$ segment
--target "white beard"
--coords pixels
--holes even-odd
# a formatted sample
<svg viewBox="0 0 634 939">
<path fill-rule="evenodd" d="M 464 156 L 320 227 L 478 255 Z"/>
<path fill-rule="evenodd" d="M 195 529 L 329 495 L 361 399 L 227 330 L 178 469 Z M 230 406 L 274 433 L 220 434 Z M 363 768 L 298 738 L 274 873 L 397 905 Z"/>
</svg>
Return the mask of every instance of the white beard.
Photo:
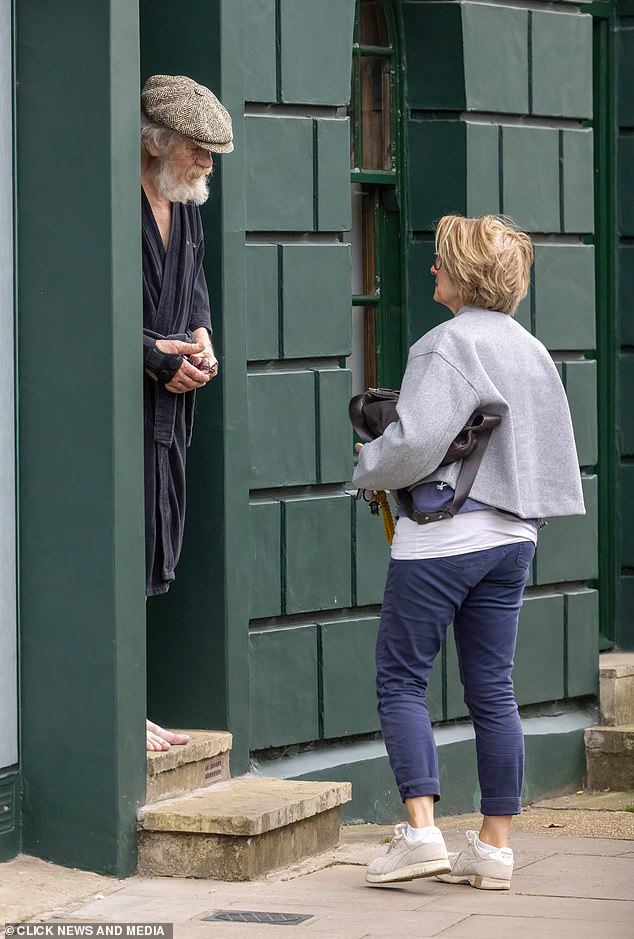
<svg viewBox="0 0 634 939">
<path fill-rule="evenodd" d="M 155 174 L 155 181 L 158 191 L 171 202 L 180 203 L 193 203 L 197 205 L 202 205 L 207 201 L 209 194 L 209 174 L 195 167 L 190 170 L 186 176 L 179 178 L 175 176 L 168 160 L 161 160 Z"/>
</svg>

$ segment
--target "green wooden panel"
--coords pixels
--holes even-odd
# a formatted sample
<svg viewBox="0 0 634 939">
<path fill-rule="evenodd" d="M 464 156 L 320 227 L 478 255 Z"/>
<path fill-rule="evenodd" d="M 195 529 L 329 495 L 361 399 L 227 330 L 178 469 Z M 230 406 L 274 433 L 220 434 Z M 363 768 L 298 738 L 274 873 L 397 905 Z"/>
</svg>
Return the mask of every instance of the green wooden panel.
<svg viewBox="0 0 634 939">
<path fill-rule="evenodd" d="M 599 593 L 595 590 L 582 590 L 565 594 L 566 625 L 567 687 L 567 696 L 596 695 L 599 690 Z"/>
<path fill-rule="evenodd" d="M 350 101 L 350 83 L 355 0 L 319 0 L 319 4 L 311 0 L 280 0 L 281 40 L 281 80 L 282 100 L 286 103 L 344 105 Z"/>
<path fill-rule="evenodd" d="M 598 576 L 597 552 L 598 548 L 598 481 L 596 476 L 586 476 L 582 478 L 586 515 L 549 519 L 547 526 L 540 531 L 536 555 L 536 584 L 554 584 L 570 581 L 592 580 Z"/>
<path fill-rule="evenodd" d="M 618 249 L 618 268 L 617 279 L 618 289 L 617 300 L 619 335 L 620 345 L 634 345 L 634 245 L 620 245 Z"/>
<path fill-rule="evenodd" d="M 247 326 L 247 356 L 248 360 L 275 359 L 279 357 L 279 295 L 278 245 L 246 245 L 245 251 L 246 306 Z"/>
<path fill-rule="evenodd" d="M 316 372 L 318 387 L 318 455 L 320 482 L 343 482 L 351 477 L 353 470 L 353 435 L 347 411 L 348 402 L 352 394 L 352 372 L 347 369 L 323 369 Z"/>
<path fill-rule="evenodd" d="M 245 173 L 246 229 L 250 231 L 307 231 L 313 229 L 313 121 L 307 118 L 287 118 L 275 116 L 250 116 L 245 118 Z"/>
<path fill-rule="evenodd" d="M 251 734 L 251 749 L 255 750 L 319 739 L 318 632 L 316 625 L 306 626 L 257 631 L 250 632 Z"/>
<path fill-rule="evenodd" d="M 566 130 L 562 131 L 563 145 L 563 230 L 567 232 L 584 233 L 594 231 L 594 150 L 592 129 L 586 130 Z"/>
<path fill-rule="evenodd" d="M 345 356 L 351 353 L 351 316 L 350 307 L 351 285 L 351 250 L 349 245 L 296 244 L 283 246 L 282 273 L 283 320 L 283 353 L 285 358 L 295 358 L 303 356 Z"/>
<path fill-rule="evenodd" d="M 625 235 L 634 235 L 634 175 L 631 170 L 634 165 L 634 136 L 619 135 L 617 153 L 618 177 L 618 219 L 620 234 Z"/>
<path fill-rule="evenodd" d="M 618 81 L 617 108 L 617 121 L 620 126 L 629 127 L 634 127 L 634 97 L 631 90 L 634 85 L 634 29 L 621 29 L 618 34 L 618 52 L 617 59 Z"/>
<path fill-rule="evenodd" d="M 513 678 L 517 703 L 523 705 L 545 701 L 562 699 L 564 695 L 564 599 L 562 595 L 525 598 L 520 614 Z"/>
<path fill-rule="evenodd" d="M 323 712 L 323 737 L 331 738 L 374 732 L 380 729 L 377 707 L 375 684 L 375 649 L 379 620 L 377 616 L 351 620 L 321 624 L 321 673 Z"/>
<path fill-rule="evenodd" d="M 546 128 L 503 126 L 503 212 L 525 229 L 536 232 L 558 232 L 560 227 L 559 206 L 559 146 L 558 131 Z"/>
<path fill-rule="evenodd" d="M 462 56 L 462 17 L 459 5 L 427 3 L 402 3 L 402 9 L 405 55 L 407 66 L 407 100 L 410 108 L 425 109 L 462 109 L 466 106 L 464 72 Z"/>
<path fill-rule="evenodd" d="M 281 614 L 281 504 L 277 501 L 250 502 L 249 511 L 249 540 L 250 552 L 249 575 L 249 615 L 250 619 L 277 616 Z"/>
<path fill-rule="evenodd" d="M 420 121 L 410 120 L 409 125 L 409 164 L 410 224 L 413 231 L 432 231 L 434 222 L 444 214 L 455 212 L 466 214 L 466 125 L 459 121 Z"/>
<path fill-rule="evenodd" d="M 531 295 L 533 288 L 531 284 L 527 295 L 520 303 L 515 314 L 515 318 L 527 331 L 531 332 L 532 323 L 531 322 Z"/>
<path fill-rule="evenodd" d="M 355 504 L 354 514 L 355 534 L 355 556 L 356 602 L 358 606 L 382 603 L 383 595 L 390 558 L 390 549 L 385 537 L 382 518 L 371 515 L 368 504 L 359 499 Z"/>
<path fill-rule="evenodd" d="M 620 561 L 623 568 L 634 568 L 634 465 L 630 463 L 624 463 L 619 466 L 620 521 L 619 531 L 621 536 L 620 555 Z M 630 620 L 634 617 L 629 612 Z"/>
<path fill-rule="evenodd" d="M 342 608 L 351 606 L 351 501 L 348 495 L 284 499 L 285 514 L 286 614 L 318 610 Z"/>
<path fill-rule="evenodd" d="M 615 632 L 615 640 L 618 647 L 623 650 L 634 650 L 634 575 L 621 574 L 617 579 L 617 588 L 619 600 L 617 607 L 617 622 Z"/>
<path fill-rule="evenodd" d="M 591 118 L 593 98 L 592 69 L 592 17 L 588 15 L 576 15 L 533 11 L 532 16 L 532 114 L 541 115 Z"/>
<path fill-rule="evenodd" d="M 313 372 L 295 371 L 253 374 L 248 377 L 249 448 L 250 486 L 254 488 L 311 483 L 316 482 L 315 400 Z"/>
<path fill-rule="evenodd" d="M 595 303 L 594 246 L 576 245 L 536 245 L 535 250 L 535 312 L 536 336 L 550 349 L 573 349 L 586 350 L 595 348 Z"/>
<path fill-rule="evenodd" d="M 446 708 L 445 719 L 450 720 L 467 717 L 469 713 L 464 700 L 464 691 L 460 677 L 458 660 L 453 628 L 453 624 L 447 632 L 446 647 Z"/>
<path fill-rule="evenodd" d="M 571 412 L 580 466 L 594 466 L 598 459 L 597 402 L 597 363 L 593 360 L 565 362 L 565 385 Z"/>
<path fill-rule="evenodd" d="M 447 320 L 452 316 L 447 309 L 433 300 L 434 280 L 430 272 L 434 250 L 433 238 L 431 233 L 426 241 L 410 241 L 406 257 L 409 293 L 412 300 L 407 309 L 407 345 L 411 345 L 433 327 Z"/>
<path fill-rule="evenodd" d="M 628 351 L 620 354 L 618 361 L 617 386 L 618 405 L 618 420 L 617 427 L 619 435 L 621 455 L 634 455 L 634 420 L 633 416 L 634 394 L 634 354 Z"/>
<path fill-rule="evenodd" d="M 499 212 L 499 131 L 496 125 L 468 124 L 466 131 L 467 155 L 467 214 L 472 217 L 484 214 L 495 214 Z"/>
<path fill-rule="evenodd" d="M 465 89 L 467 110 L 503 112 L 525 115 L 528 111 L 528 15 L 526 11 L 502 6 L 466 2 L 461 4 L 463 20 Z"/>
<path fill-rule="evenodd" d="M 317 149 L 318 171 L 317 202 L 318 228 L 322 231 L 349 231 L 352 227 L 352 217 L 350 179 L 350 123 L 348 119 L 320 119 L 316 121 L 317 131 Z"/>
<path fill-rule="evenodd" d="M 243 13 L 245 25 L 244 38 L 244 56 L 241 63 L 244 73 L 245 88 L 244 92 L 246 101 L 253 102 L 275 102 L 277 94 L 276 9 L 275 0 L 243 0 Z"/>
</svg>

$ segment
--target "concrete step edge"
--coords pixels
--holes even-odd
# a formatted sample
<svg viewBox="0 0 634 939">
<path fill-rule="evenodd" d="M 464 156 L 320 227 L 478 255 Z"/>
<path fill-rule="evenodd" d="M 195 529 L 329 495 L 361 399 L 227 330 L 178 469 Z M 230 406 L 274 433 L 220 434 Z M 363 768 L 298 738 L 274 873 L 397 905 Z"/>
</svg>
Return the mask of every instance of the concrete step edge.
<svg viewBox="0 0 634 939">
<path fill-rule="evenodd" d="M 147 774 L 149 778 L 161 773 L 177 769 L 181 766 L 210 759 L 221 754 L 232 751 L 232 734 L 222 731 L 209 731 L 179 730 L 178 733 L 186 733 L 190 735 L 190 740 L 188 744 L 181 746 L 172 745 L 168 751 L 147 752 Z"/>
<path fill-rule="evenodd" d="M 252 836 L 283 827 L 320 814 L 352 800 L 352 787 L 350 783 L 335 782 L 284 780 L 271 777 L 240 777 L 190 792 L 186 795 L 143 806 L 138 813 L 139 826 L 144 830 L 158 832 L 180 832 L 194 834 L 213 834 L 233 836 Z"/>
</svg>

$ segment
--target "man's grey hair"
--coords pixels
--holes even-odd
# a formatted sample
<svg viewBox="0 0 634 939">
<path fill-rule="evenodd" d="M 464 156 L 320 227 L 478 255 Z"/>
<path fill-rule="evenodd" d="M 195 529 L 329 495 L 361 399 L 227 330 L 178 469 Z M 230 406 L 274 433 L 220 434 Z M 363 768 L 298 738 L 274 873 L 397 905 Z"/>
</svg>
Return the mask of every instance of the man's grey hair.
<svg viewBox="0 0 634 939">
<path fill-rule="evenodd" d="M 182 135 L 177 132 L 159 125 L 152 121 L 141 111 L 141 139 L 142 151 L 146 142 L 151 142 L 158 151 L 160 156 L 167 156 L 170 152 L 177 139 L 182 139 Z"/>
</svg>

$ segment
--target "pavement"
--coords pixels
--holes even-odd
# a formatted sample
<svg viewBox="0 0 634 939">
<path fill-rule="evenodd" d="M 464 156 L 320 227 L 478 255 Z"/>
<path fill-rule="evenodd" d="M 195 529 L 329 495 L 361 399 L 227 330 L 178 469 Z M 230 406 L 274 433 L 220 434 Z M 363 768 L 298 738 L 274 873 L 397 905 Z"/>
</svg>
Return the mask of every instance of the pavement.
<svg viewBox="0 0 634 939">
<path fill-rule="evenodd" d="M 60 867 L 25 855 L 0 866 L 0 923 L 172 923 L 175 939 L 294 939 L 402 939 L 430 937 L 473 939 L 634 939 L 634 811 L 634 794 L 605 794 L 593 797 L 579 795 L 531 806 L 516 820 L 512 842 L 515 854 L 515 871 L 510 892 L 491 892 L 424 879 L 393 886 L 367 887 L 364 882 L 365 864 L 385 851 L 393 830 L 389 827 L 366 825 L 344 827 L 339 848 L 257 881 L 244 883 L 168 878 L 133 877 L 124 881 Z M 300 914 L 307 918 L 295 926 L 207 920 L 219 911 Z M 457 850 L 464 838 L 464 829 L 478 826 L 480 816 L 458 816 L 439 820 L 450 850 Z"/>
</svg>

